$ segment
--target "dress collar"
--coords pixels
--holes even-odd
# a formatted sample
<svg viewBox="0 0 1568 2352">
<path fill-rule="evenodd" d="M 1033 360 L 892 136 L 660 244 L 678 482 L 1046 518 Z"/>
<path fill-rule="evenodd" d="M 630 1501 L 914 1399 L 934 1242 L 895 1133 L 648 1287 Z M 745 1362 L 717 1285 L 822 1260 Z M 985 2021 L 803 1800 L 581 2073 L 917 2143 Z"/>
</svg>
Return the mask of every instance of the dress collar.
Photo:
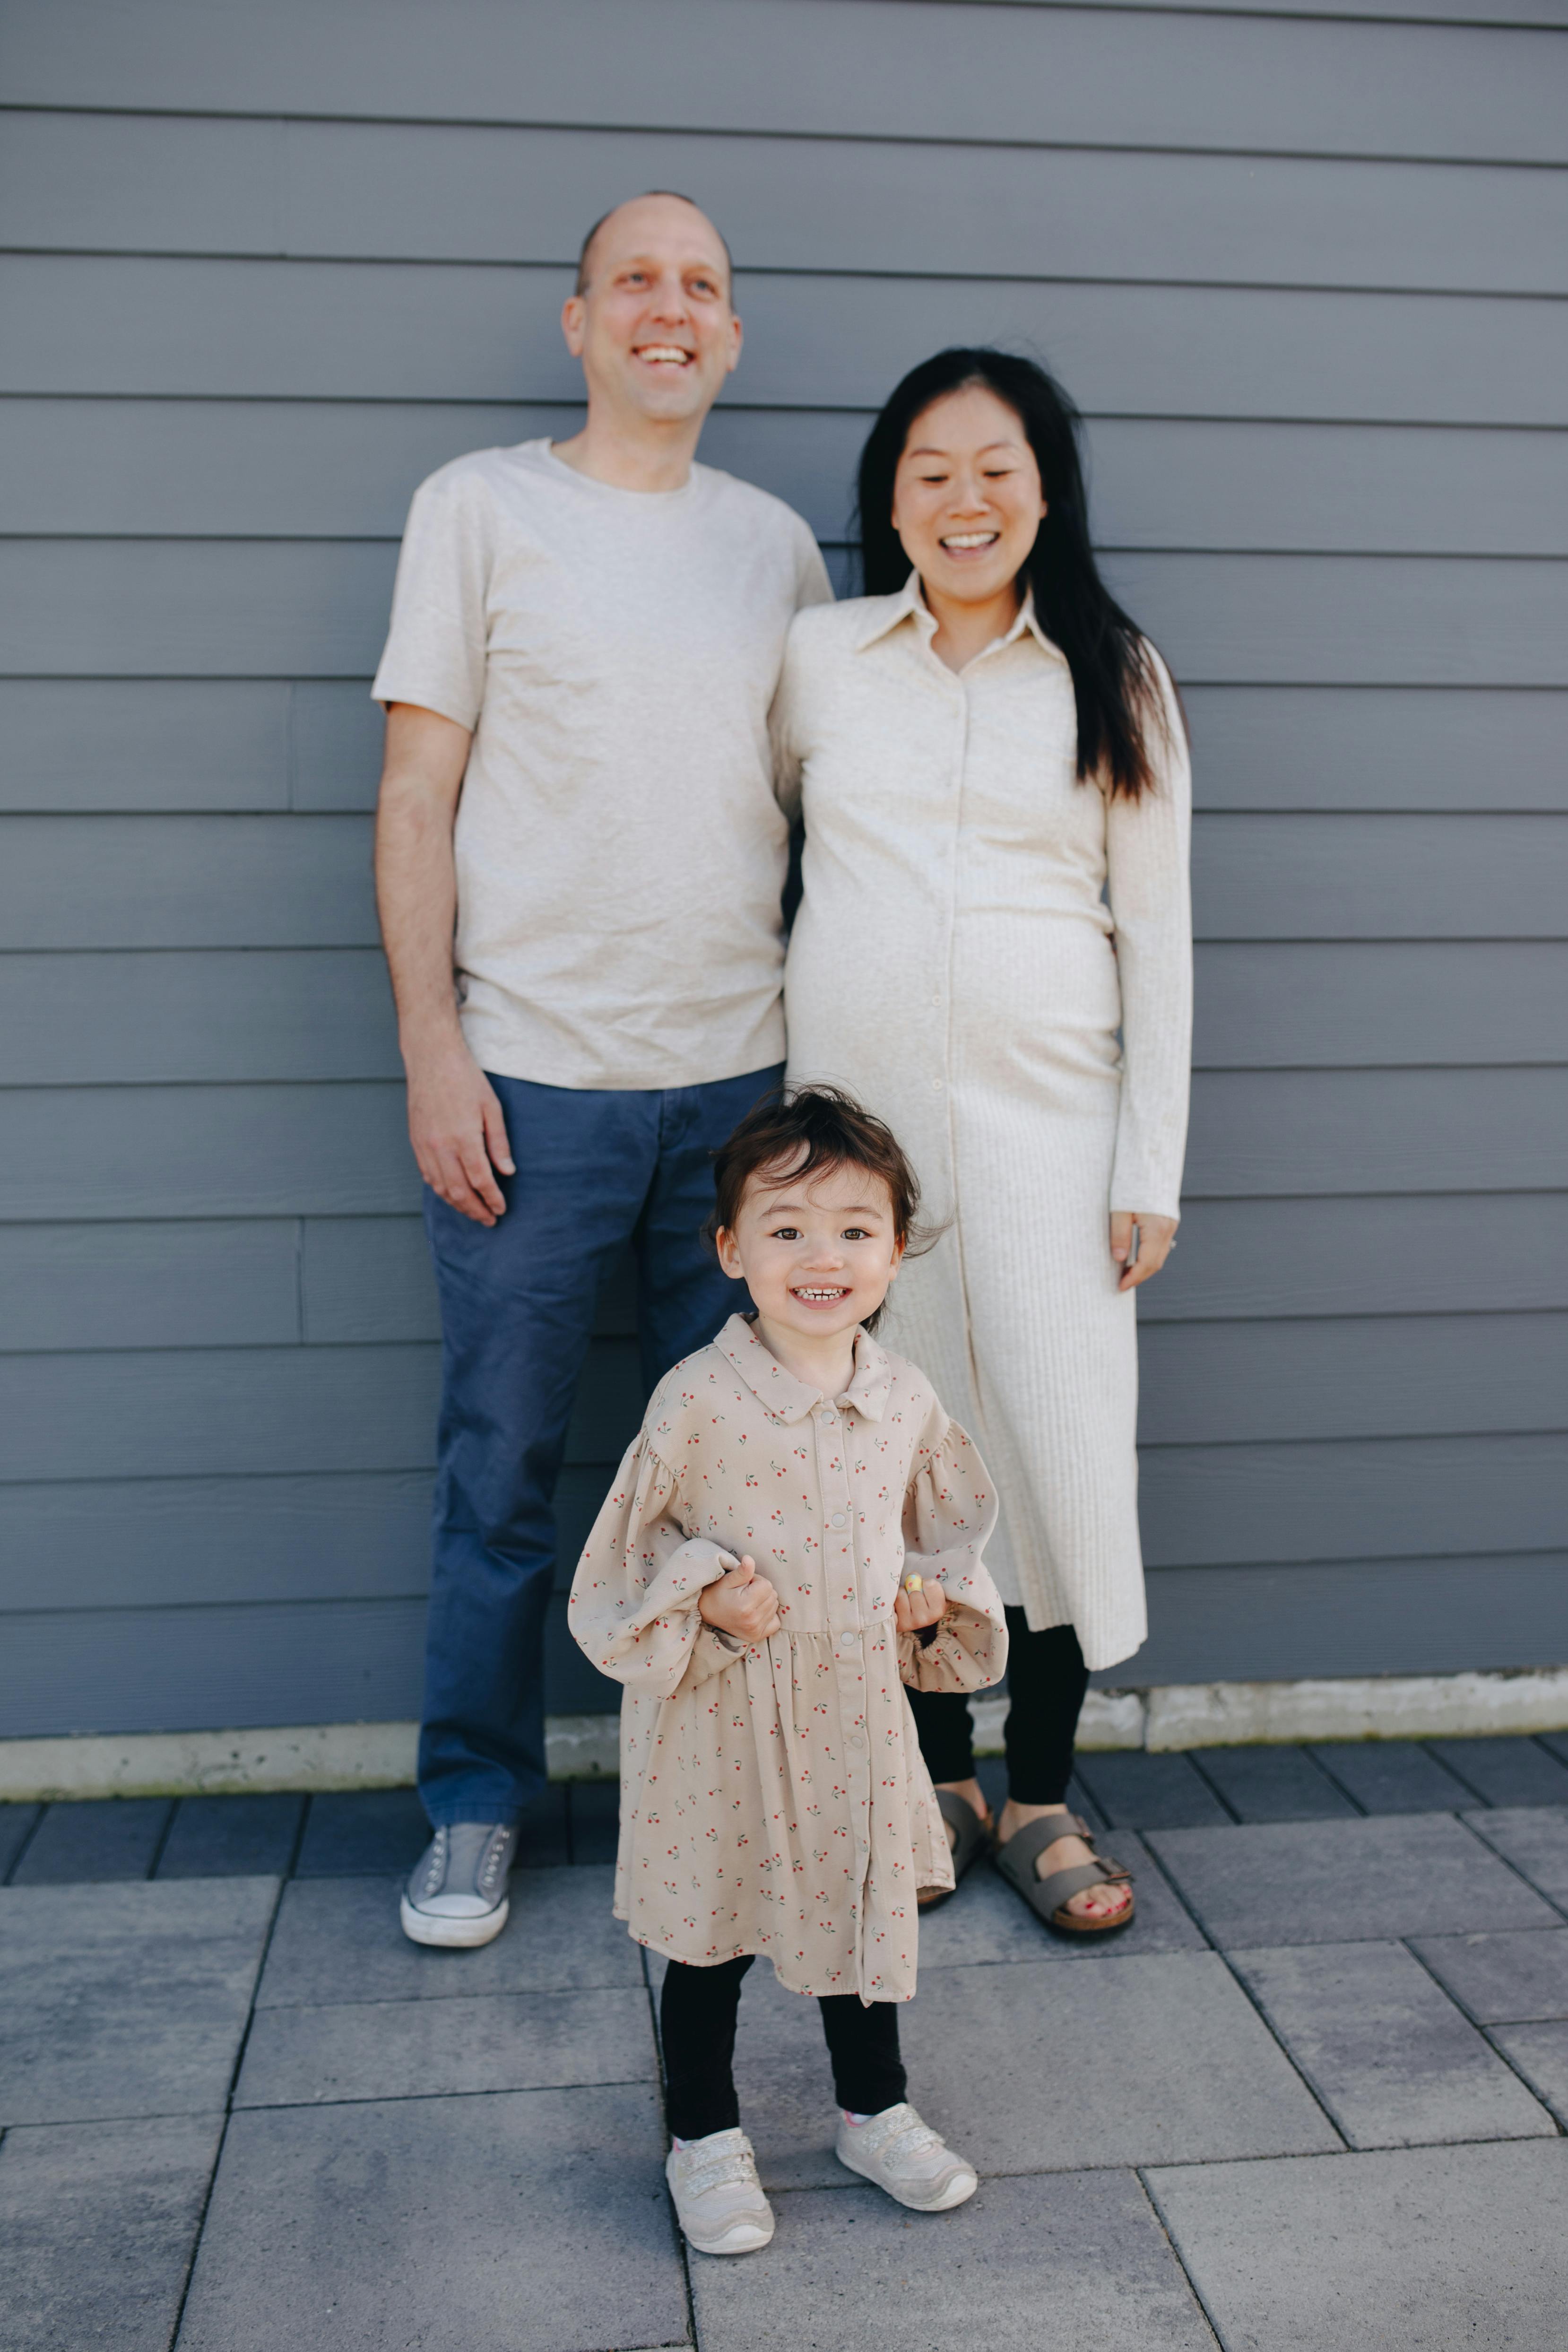
<svg viewBox="0 0 1568 2352">
<path fill-rule="evenodd" d="M 823 1402 L 822 1394 L 791 1374 L 758 1339 L 751 1324 L 738 1314 L 733 1315 L 713 1342 L 773 1418 L 788 1425 L 801 1422 Z M 849 1384 L 834 1402 L 853 1408 L 864 1420 L 880 1422 L 892 1386 L 892 1367 L 885 1353 L 864 1329 L 857 1329 L 854 1340 L 854 1370 Z"/>
<path fill-rule="evenodd" d="M 856 650 L 864 650 L 888 635 L 905 621 L 913 621 L 927 645 L 936 633 L 936 622 L 925 603 L 918 572 L 913 570 L 898 596 L 868 600 L 873 609 L 864 631 L 856 640 Z M 1051 660 L 1061 663 L 1064 658 L 1059 647 L 1049 638 L 1038 621 L 1031 590 L 1028 592 L 1008 632 L 993 643 L 1005 646 L 1017 642 L 1027 630 Z"/>
</svg>

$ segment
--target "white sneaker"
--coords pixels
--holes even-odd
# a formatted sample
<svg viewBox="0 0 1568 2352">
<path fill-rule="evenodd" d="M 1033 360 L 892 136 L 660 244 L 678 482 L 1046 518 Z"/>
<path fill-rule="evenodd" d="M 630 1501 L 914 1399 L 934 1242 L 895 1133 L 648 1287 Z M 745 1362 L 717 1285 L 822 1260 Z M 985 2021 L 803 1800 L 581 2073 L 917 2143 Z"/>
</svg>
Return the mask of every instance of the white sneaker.
<svg viewBox="0 0 1568 2352">
<path fill-rule="evenodd" d="M 508 1916 L 507 1879 L 518 1835 L 514 1824 L 463 1823 L 439 1828 L 410 1876 L 401 1899 L 400 1916 L 404 1934 L 418 1944 L 445 1948 L 476 1948 L 488 1943 L 503 1930 Z"/>
<path fill-rule="evenodd" d="M 908 2103 L 899 2103 L 855 2126 L 846 2121 L 841 2110 L 836 2144 L 838 2159 L 907 2207 L 925 2211 L 944 2211 L 963 2203 L 976 2192 L 978 2179 L 970 2164 L 951 2151 Z"/>
<path fill-rule="evenodd" d="M 768 2244 L 774 2234 L 775 2218 L 758 2179 L 752 2146 L 739 2126 L 724 2129 L 670 2150 L 665 2168 L 679 2224 L 689 2244 L 706 2254 L 724 2255 L 744 2254 Z"/>
</svg>

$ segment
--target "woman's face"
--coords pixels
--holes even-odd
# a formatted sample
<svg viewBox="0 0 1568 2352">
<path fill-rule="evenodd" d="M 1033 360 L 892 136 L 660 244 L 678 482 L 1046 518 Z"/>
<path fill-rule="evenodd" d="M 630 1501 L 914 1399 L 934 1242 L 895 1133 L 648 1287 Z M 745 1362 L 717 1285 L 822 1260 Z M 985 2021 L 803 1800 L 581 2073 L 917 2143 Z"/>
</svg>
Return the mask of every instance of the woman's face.
<svg viewBox="0 0 1568 2352">
<path fill-rule="evenodd" d="M 930 592 L 963 604 L 990 602 L 1010 588 L 1032 547 L 1046 509 L 1039 467 L 1017 413 L 986 386 L 971 383 L 936 400 L 913 422 L 895 475 L 893 523 L 909 560 Z"/>
</svg>

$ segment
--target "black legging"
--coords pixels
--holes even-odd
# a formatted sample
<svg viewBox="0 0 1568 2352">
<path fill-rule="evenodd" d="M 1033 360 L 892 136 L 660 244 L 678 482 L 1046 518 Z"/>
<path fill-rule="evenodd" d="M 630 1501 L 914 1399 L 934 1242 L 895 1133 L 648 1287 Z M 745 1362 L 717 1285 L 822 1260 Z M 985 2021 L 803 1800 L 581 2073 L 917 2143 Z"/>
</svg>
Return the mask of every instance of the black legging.
<svg viewBox="0 0 1568 2352">
<path fill-rule="evenodd" d="M 1009 1640 L 1008 1674 L 1009 1708 L 1004 1737 L 1009 1796 L 1019 1803 L 1048 1805 L 1063 1802 L 1071 1771 L 1074 1738 L 1089 1677 L 1074 1627 L 1069 1624 L 1030 1633 L 1022 1608 L 1009 1607 L 1005 1612 Z M 933 1781 L 938 1785 L 974 1778 L 973 1722 L 964 1694 L 932 1694 L 911 1689 L 908 1693 L 925 1761 Z"/>
<path fill-rule="evenodd" d="M 660 2002 L 669 2127 L 675 2137 L 691 2141 L 738 2125 L 739 2114 L 732 2068 L 741 1981 L 754 1963 L 750 1955 L 709 1967 L 669 1963 Z M 832 2066 L 835 2095 L 841 2106 L 856 2113 L 875 2114 L 905 2099 L 906 2079 L 899 2056 L 897 2003 L 880 2002 L 864 2007 L 857 1995 L 820 1996 L 824 2031 Z"/>
</svg>

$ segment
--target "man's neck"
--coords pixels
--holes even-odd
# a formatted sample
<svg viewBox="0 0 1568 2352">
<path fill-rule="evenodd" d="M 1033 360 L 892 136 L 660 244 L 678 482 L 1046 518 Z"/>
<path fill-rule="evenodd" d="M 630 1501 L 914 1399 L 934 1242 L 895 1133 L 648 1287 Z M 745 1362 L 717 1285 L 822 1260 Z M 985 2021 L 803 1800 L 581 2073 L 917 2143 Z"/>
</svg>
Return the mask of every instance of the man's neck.
<svg viewBox="0 0 1568 2352">
<path fill-rule="evenodd" d="M 664 422 L 639 416 L 607 415 L 591 399 L 586 425 L 575 436 L 551 444 L 553 454 L 579 473 L 610 486 L 644 494 L 674 491 L 686 486 L 705 418 Z"/>
<path fill-rule="evenodd" d="M 805 1385 L 831 1399 L 840 1396 L 849 1385 L 854 1374 L 854 1329 L 817 1339 L 779 1328 L 759 1315 L 753 1328 L 758 1339 L 784 1368 Z"/>
</svg>

